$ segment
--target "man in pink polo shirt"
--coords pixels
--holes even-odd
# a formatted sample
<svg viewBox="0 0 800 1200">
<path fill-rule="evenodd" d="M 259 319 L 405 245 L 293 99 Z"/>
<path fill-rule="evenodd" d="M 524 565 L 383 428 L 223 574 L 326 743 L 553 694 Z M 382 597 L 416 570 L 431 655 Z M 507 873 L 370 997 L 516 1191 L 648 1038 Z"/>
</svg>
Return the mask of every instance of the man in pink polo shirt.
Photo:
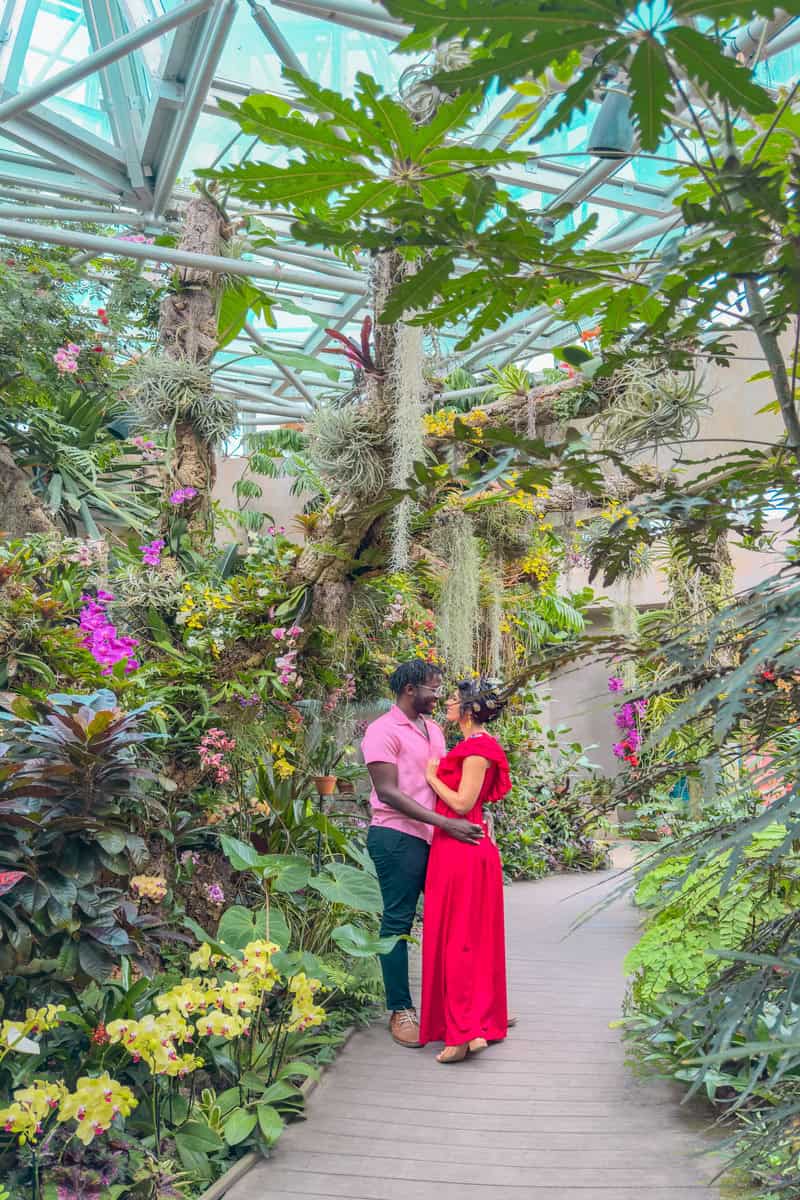
<svg viewBox="0 0 800 1200">
<path fill-rule="evenodd" d="M 411 930 L 425 879 L 430 844 L 435 826 L 461 841 L 476 842 L 484 835 L 481 826 L 460 818 L 445 818 L 434 811 L 436 796 L 424 777 L 428 760 L 441 758 L 447 750 L 440 726 L 429 719 L 441 695 L 442 673 L 439 668 L 419 658 L 399 665 L 389 680 L 396 701 L 392 709 L 369 725 L 361 746 L 373 785 L 371 795 L 372 817 L 367 846 L 376 868 L 384 905 L 380 936 L 407 936 Z M 380 957 L 392 1036 L 401 1046 L 419 1047 L 419 1020 L 410 995 L 407 941 L 401 939 L 390 953 Z"/>
</svg>

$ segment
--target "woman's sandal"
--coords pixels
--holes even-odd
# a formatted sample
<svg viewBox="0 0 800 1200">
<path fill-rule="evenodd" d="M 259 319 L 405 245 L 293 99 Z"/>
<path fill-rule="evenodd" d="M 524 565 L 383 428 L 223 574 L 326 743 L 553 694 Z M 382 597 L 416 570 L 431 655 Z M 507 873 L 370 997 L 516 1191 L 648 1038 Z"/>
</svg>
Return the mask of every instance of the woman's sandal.
<svg viewBox="0 0 800 1200">
<path fill-rule="evenodd" d="M 436 1057 L 437 1061 L 443 1065 L 447 1065 L 463 1061 L 467 1056 L 469 1049 L 469 1044 L 465 1044 L 458 1046 L 446 1046 Z"/>
<path fill-rule="evenodd" d="M 481 1036 L 470 1041 L 468 1045 L 468 1050 L 471 1055 L 476 1055 L 481 1053 L 488 1048 L 489 1042 Z"/>
</svg>

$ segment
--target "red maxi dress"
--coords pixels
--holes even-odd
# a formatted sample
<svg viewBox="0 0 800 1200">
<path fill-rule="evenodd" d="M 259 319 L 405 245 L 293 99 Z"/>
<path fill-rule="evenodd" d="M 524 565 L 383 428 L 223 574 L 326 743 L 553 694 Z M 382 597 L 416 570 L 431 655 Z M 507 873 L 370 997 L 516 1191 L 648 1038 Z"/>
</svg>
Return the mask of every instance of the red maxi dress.
<svg viewBox="0 0 800 1200">
<path fill-rule="evenodd" d="M 448 1045 L 460 1045 L 479 1037 L 499 1041 L 507 1036 L 507 1004 L 502 867 L 498 850 L 488 836 L 483 805 L 501 800 L 511 789 L 507 757 L 497 740 L 483 731 L 463 740 L 441 760 L 437 776 L 454 791 L 459 788 L 465 759 L 476 755 L 490 761 L 478 799 L 465 819 L 482 824 L 486 835 L 478 844 L 461 843 L 437 828 L 434 832 L 426 876 L 422 948 L 422 990 L 420 1043 L 443 1042 Z M 452 818 L 459 816 L 439 798 L 435 811 Z"/>
</svg>

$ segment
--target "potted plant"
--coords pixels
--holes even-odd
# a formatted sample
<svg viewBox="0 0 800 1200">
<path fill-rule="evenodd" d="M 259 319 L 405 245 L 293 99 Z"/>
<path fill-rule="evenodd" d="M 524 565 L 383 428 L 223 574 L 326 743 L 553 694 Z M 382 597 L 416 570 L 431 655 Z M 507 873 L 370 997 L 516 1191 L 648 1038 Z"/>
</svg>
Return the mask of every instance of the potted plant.
<svg viewBox="0 0 800 1200">
<path fill-rule="evenodd" d="M 337 767 L 337 791 L 340 796 L 354 797 L 356 790 L 356 781 L 360 776 L 362 769 L 358 764 L 348 757 L 347 751 L 344 758 Z M 353 748 L 348 748 L 351 752 Z"/>
</svg>

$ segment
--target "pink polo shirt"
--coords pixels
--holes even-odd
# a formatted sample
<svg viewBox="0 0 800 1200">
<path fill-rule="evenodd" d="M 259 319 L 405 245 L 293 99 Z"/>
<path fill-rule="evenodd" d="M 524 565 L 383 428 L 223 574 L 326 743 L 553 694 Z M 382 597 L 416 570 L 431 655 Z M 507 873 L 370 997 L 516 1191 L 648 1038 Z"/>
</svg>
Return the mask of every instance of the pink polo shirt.
<svg viewBox="0 0 800 1200">
<path fill-rule="evenodd" d="M 444 735 L 436 722 L 425 719 L 428 738 L 396 705 L 368 726 L 362 744 L 363 756 L 366 764 L 381 762 L 396 764 L 399 789 L 422 806 L 430 810 L 434 810 L 436 797 L 425 778 L 426 765 L 430 759 L 443 757 L 446 751 Z M 373 786 L 370 796 L 373 825 L 393 829 L 430 842 L 433 835 L 433 826 L 410 819 L 379 799 Z"/>
</svg>

